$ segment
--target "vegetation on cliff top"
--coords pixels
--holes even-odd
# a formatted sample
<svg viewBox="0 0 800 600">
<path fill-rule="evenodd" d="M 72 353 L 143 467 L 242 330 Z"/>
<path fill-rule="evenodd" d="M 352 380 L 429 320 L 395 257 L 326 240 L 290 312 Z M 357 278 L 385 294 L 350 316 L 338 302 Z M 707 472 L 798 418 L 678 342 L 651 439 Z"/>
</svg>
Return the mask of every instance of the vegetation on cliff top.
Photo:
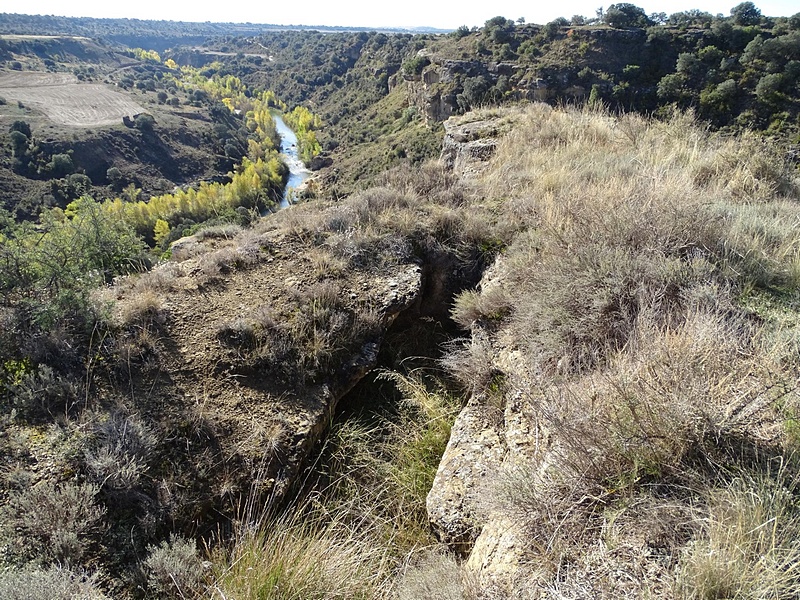
<svg viewBox="0 0 800 600">
<path fill-rule="evenodd" d="M 238 109 L 252 143 L 237 149 L 249 156 L 227 186 L 212 184 L 139 202 L 132 198 L 102 204 L 86 197 L 44 213 L 36 226 L 0 212 L 0 458 L 0 592 L 9 597 L 27 592 L 53 597 L 420 598 L 568 597 L 793 598 L 798 588 L 798 347 L 800 251 L 797 169 L 779 143 L 747 130 L 753 124 L 776 135 L 796 135 L 795 20 L 768 20 L 740 5 L 728 21 L 686 12 L 648 30 L 640 64 L 618 55 L 613 70 L 598 72 L 587 62 L 598 57 L 606 28 L 531 27 L 493 18 L 482 31 L 460 31 L 444 40 L 378 34 L 280 34 L 272 42 L 291 40 L 342 51 L 307 72 L 323 80 L 277 79 L 296 99 L 320 99 L 320 121 L 303 108 L 291 114 L 308 150 L 336 151 L 332 131 L 352 136 L 337 165 L 351 170 L 329 186 L 330 196 L 290 208 L 246 230 L 228 224 L 209 229 L 177 249 L 162 268 L 96 292 L 119 275 L 147 269 L 143 236 L 166 245 L 186 214 L 223 212 L 235 203 L 253 204 L 275 178 L 268 94 L 249 95 L 243 82 L 276 73 L 244 56 L 184 71 L 191 82 L 160 76 L 194 103 L 217 99 L 226 118 Z M 314 402 L 294 392 L 334 380 L 355 350 L 376 339 L 382 316 L 358 295 L 379 275 L 398 267 L 435 267 L 466 286 L 497 259 L 493 284 L 453 298 L 452 318 L 475 338 L 449 346 L 443 364 L 454 382 L 431 370 L 388 374 L 396 393 L 387 411 L 373 410 L 333 427 L 318 462 L 307 470 L 295 501 L 279 507 L 267 501 L 280 474 L 266 472 L 267 454 L 280 464 L 284 421 L 272 430 L 238 381 L 256 373 L 287 402 Z M 423 501 L 461 403 L 455 389 L 467 390 L 472 400 L 528 416 L 543 442 L 533 454 L 493 474 L 484 510 L 508 516 L 523 529 L 523 562 L 512 591 L 478 579 L 432 538 Z M 584 109 L 525 104 L 466 113 L 462 121 L 497 119 L 504 133 L 485 172 L 470 181 L 424 161 L 436 136 L 415 106 L 402 106 L 401 70 L 412 89 L 454 49 L 485 60 L 514 60 L 558 90 L 580 77 L 597 92 Z M 522 97 L 523 78 L 512 74 L 460 73 L 439 90 L 458 110 Z M 608 112 L 599 99 L 644 109 L 665 91 L 680 90 L 679 102 L 698 110 L 661 109 L 658 118 Z M 215 416 L 206 387 L 235 387 L 248 418 Z M 209 359 L 202 397 L 174 398 L 165 391 L 198 372 L 180 361 Z M 679 47 L 673 74 L 655 64 L 665 31 Z M 226 315 L 213 325 L 169 312 L 202 304 Z M 640 12 L 618 4 L 607 25 L 646 25 Z M 507 374 L 491 359 L 497 342 L 515 357 Z M 261 284 L 262 277 L 258 310 L 240 303 L 243 291 Z M 19 123 L 13 140 L 24 157 L 31 132 Z M 697 114 L 744 131 L 715 134 Z M 69 170 L 68 155 L 42 163 L 55 174 Z M 510 405 L 505 395 L 515 376 L 525 382 Z M 353 148 L 382 148 L 371 164 Z M 558 54 L 567 79 L 547 70 Z M 378 185 L 338 198 L 367 179 Z"/>
</svg>

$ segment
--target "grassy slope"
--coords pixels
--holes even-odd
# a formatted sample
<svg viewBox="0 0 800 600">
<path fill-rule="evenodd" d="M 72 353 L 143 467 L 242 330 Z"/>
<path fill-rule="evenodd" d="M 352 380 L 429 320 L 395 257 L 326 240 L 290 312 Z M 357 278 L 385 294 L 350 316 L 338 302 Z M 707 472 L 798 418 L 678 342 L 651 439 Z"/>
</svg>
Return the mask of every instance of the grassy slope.
<svg viewBox="0 0 800 600">
<path fill-rule="evenodd" d="M 503 257 L 506 273 L 483 293 L 463 295 L 457 302 L 455 315 L 463 324 L 494 332 L 495 351 L 519 349 L 523 361 L 507 373 L 523 401 L 506 411 L 507 417 L 529 414 L 531 428 L 546 432 L 550 442 L 529 458 L 511 455 L 496 487 L 495 510 L 525 525 L 529 566 L 516 590 L 523 597 L 574 597 L 791 597 L 798 585 L 797 508 L 797 369 L 796 330 L 798 287 L 798 182 L 779 154 L 753 136 L 721 139 L 679 114 L 669 122 L 650 122 L 630 114 L 619 118 L 589 111 L 555 111 L 541 105 L 520 110 L 520 124 L 501 144 L 485 182 L 487 193 L 498 199 L 497 211 L 518 230 Z M 475 376 L 463 353 L 448 362 Z"/>
<path fill-rule="evenodd" d="M 482 240 L 497 239 L 509 245 L 503 255 L 504 275 L 483 293 L 462 295 L 453 313 L 462 323 L 494 331 L 492 343 L 521 352 L 518 370 L 507 373 L 512 384 L 524 378 L 529 387 L 512 389 L 522 401 L 506 415 L 533 414 L 531 428 L 547 431 L 551 443 L 530 461 L 514 460 L 497 477 L 487 506 L 520 522 L 528 533 L 522 548 L 528 566 L 516 574 L 515 597 L 759 597 L 790 598 L 798 586 L 796 420 L 799 398 L 795 390 L 797 299 L 797 187 L 779 155 L 750 135 L 734 139 L 717 138 L 682 114 L 667 122 L 648 122 L 632 115 L 617 119 L 601 112 L 557 111 L 540 105 L 493 113 L 518 123 L 502 142 L 488 173 L 473 193 L 460 196 L 459 209 L 481 222 Z M 402 496 L 395 477 L 376 461 L 375 439 L 363 432 L 332 442 L 347 466 L 336 485 L 346 497 L 322 495 L 312 514 L 321 520 L 289 515 L 292 548 L 280 548 L 279 557 L 301 552 L 306 565 L 309 548 L 335 539 L 354 576 L 343 594 L 353 597 L 506 597 L 510 592 L 480 581 L 434 546 L 411 552 L 398 564 L 396 541 L 411 523 L 396 518 L 387 532 L 385 514 L 394 514 Z M 272 574 L 283 586 L 312 585 L 320 597 L 336 597 L 341 585 L 322 564 L 289 574 L 277 563 L 247 562 L 277 548 L 278 538 L 242 537 L 221 572 L 226 586 L 238 585 L 229 578 L 243 563 Z M 456 353 L 446 362 L 472 386 L 493 365 Z M 407 422 L 425 436 L 437 419 Z M 410 207 L 400 204 L 390 210 L 397 228 Z M 387 183 L 403 190 L 403 180 L 395 175 Z M 406 438 L 383 438 L 391 449 Z M 256 597 L 253 588 L 237 588 L 247 597 Z M 483 378 L 491 393 L 496 378 Z"/>
</svg>

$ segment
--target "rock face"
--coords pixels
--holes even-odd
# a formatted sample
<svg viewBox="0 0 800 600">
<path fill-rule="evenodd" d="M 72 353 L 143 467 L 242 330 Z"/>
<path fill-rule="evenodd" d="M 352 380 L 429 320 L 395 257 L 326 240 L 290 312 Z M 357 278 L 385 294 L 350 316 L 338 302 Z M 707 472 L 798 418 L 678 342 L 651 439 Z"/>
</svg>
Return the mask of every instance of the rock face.
<svg viewBox="0 0 800 600">
<path fill-rule="evenodd" d="M 191 517 L 202 523 L 214 518 L 206 512 L 235 510 L 238 495 L 262 500 L 280 503 L 332 419 L 338 400 L 375 365 L 384 334 L 399 314 L 420 303 L 424 269 L 412 262 L 384 266 L 380 271 L 348 270 L 334 273 L 325 270 L 324 252 L 284 231 L 278 230 L 231 240 L 189 238 L 173 247 L 174 259 L 128 289 L 123 282 L 108 292 L 116 295 L 122 321 L 134 311 L 152 286 L 164 290 L 158 324 L 144 341 L 136 337 L 127 341 L 133 349 L 128 367 L 130 393 L 138 396 L 141 412 L 156 414 L 188 431 L 186 440 L 172 445 L 186 450 L 187 456 L 172 459 L 185 476 L 170 471 L 163 474 L 163 497 L 190 496 L 197 507 Z M 195 476 L 186 471 L 187 464 L 198 470 Z"/>
<path fill-rule="evenodd" d="M 456 118 L 444 122 L 445 132 L 441 157 L 441 161 L 445 166 L 461 176 L 470 176 L 476 174 L 485 168 L 486 163 L 495 153 L 499 128 L 499 122 L 495 119 L 462 122 Z"/>
<path fill-rule="evenodd" d="M 432 526 L 439 539 L 465 558 L 465 568 L 484 591 L 506 597 L 516 589 L 518 580 L 536 576 L 526 554 L 530 536 L 523 524 L 494 499 L 500 480 L 521 465 L 546 464 L 546 456 L 541 450 L 547 446 L 547 436 L 531 412 L 527 390 L 531 389 L 532 379 L 518 350 L 513 349 L 503 330 L 487 330 L 475 322 L 472 332 L 472 346 L 480 346 L 480 353 L 489 363 L 487 369 L 501 375 L 503 385 L 491 392 L 481 391 L 473 395 L 454 423 L 449 441 L 426 501 L 427 512 Z M 465 121 L 455 118 L 445 121 L 445 138 L 441 160 L 447 166 L 466 178 L 479 175 L 495 152 L 498 136 L 502 134 L 504 125 L 498 117 L 483 120 Z M 501 256 L 485 273 L 479 285 L 484 291 L 491 287 L 504 285 L 505 267 Z"/>
<path fill-rule="evenodd" d="M 464 554 L 468 553 L 485 523 L 486 516 L 480 502 L 486 491 L 486 484 L 501 467 L 506 450 L 502 440 L 501 415 L 497 408 L 487 406 L 474 399 L 469 406 L 463 409 L 451 431 L 451 437 L 438 469 L 433 486 L 427 498 L 427 510 L 432 525 L 440 540 Z"/>
</svg>

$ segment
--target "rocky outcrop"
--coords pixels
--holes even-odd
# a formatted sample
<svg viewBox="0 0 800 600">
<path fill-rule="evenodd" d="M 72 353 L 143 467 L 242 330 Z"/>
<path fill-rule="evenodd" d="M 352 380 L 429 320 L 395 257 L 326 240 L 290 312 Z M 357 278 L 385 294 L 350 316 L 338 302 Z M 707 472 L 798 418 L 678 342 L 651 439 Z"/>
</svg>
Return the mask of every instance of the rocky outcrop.
<svg viewBox="0 0 800 600">
<path fill-rule="evenodd" d="M 547 464 L 542 449 L 547 446 L 547 437 L 531 410 L 529 394 L 534 379 L 527 371 L 525 358 L 507 341 L 509 337 L 503 330 L 488 329 L 476 322 L 473 326 L 471 345 L 480 347 L 480 355 L 489 363 L 486 368 L 497 375 L 496 380 L 504 382 L 491 391 L 477 390 L 457 417 L 426 502 L 426 506 L 431 525 L 438 538 L 465 559 L 464 568 L 484 591 L 506 597 L 516 589 L 518 580 L 534 575 L 528 560 L 530 537 L 525 525 L 496 498 L 505 476 L 510 478 L 521 465 Z M 462 176 L 474 177 L 484 170 L 496 147 L 498 137 L 503 133 L 504 125 L 500 118 L 471 121 L 455 118 L 445 121 L 445 137 L 441 161 Z M 504 285 L 506 269 L 501 256 L 485 273 L 479 285 L 482 290 Z"/>
<path fill-rule="evenodd" d="M 501 124 L 498 119 L 491 119 L 467 121 L 455 118 L 444 122 L 445 132 L 440 160 L 445 166 L 461 176 L 473 176 L 484 169 L 488 160 L 493 156 L 497 145 L 497 136 L 500 131 Z"/>
<path fill-rule="evenodd" d="M 438 538 L 462 554 L 468 554 L 475 540 L 485 524 L 487 507 L 480 504 L 493 477 L 501 467 L 506 450 L 502 438 L 502 418 L 497 409 L 474 400 L 461 413 L 452 429 L 449 443 L 440 463 L 433 485 L 426 502 L 429 518 Z"/>
<path fill-rule="evenodd" d="M 177 449 L 173 467 L 165 463 L 160 494 L 166 497 L 190 497 L 195 509 L 180 506 L 178 511 L 203 524 L 213 523 L 214 515 L 237 510 L 235 497 L 244 492 L 253 501 L 279 503 L 286 495 L 332 420 L 338 402 L 376 363 L 384 335 L 398 316 L 421 302 L 424 269 L 413 261 L 384 266 L 380 271 L 326 271 L 331 256 L 296 237 L 281 230 L 230 239 L 194 236 L 173 245 L 173 259 L 130 288 L 124 281 L 107 292 L 115 295 L 121 321 L 129 320 L 144 302 L 154 304 L 152 288 L 159 289 L 160 302 L 148 311 L 159 313 L 157 329 L 141 340 L 134 326 L 134 336 L 121 342 L 132 348 L 126 369 L 131 392 L 141 398 L 142 410 L 180 424 L 174 447 L 187 450 L 183 458 Z M 195 469 L 204 475 L 189 475 Z"/>
</svg>

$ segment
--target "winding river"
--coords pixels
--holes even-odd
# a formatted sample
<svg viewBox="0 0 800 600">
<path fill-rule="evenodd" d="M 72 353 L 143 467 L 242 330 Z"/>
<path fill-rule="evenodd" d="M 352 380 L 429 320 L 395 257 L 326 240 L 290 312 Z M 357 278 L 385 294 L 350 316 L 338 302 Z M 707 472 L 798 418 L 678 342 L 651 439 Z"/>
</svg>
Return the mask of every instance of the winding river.
<svg viewBox="0 0 800 600">
<path fill-rule="evenodd" d="M 273 113 L 272 115 L 275 122 L 277 131 L 281 137 L 281 144 L 280 149 L 289 168 L 290 172 L 289 178 L 281 201 L 280 208 L 284 208 L 290 205 L 295 190 L 303 184 L 307 178 L 311 175 L 311 171 L 306 168 L 298 156 L 297 139 L 293 131 L 288 127 L 279 114 Z"/>
</svg>

